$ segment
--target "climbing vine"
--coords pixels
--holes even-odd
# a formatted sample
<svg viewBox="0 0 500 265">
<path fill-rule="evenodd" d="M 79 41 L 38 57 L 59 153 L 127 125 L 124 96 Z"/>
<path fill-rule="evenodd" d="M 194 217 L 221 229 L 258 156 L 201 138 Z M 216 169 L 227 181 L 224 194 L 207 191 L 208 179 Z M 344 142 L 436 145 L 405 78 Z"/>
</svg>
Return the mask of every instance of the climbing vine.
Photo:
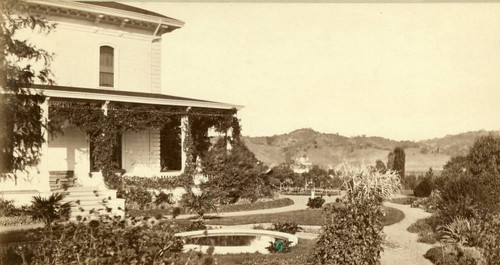
<svg viewBox="0 0 500 265">
<path fill-rule="evenodd" d="M 208 135 L 208 130 L 213 127 L 217 132 L 225 132 L 232 127 L 232 137 L 228 141 L 233 142 L 239 140 L 240 130 L 239 121 L 235 116 L 237 110 L 221 110 L 172 106 L 147 105 L 110 102 L 105 109 L 102 101 L 66 101 L 50 100 L 49 129 L 53 136 L 63 133 L 66 122 L 81 129 L 88 134 L 92 153 L 93 169 L 102 171 L 106 184 L 111 188 L 117 188 L 121 186 L 123 180 L 116 173 L 119 169 L 118 165 L 113 159 L 113 152 L 118 143 L 118 137 L 128 131 L 139 132 L 149 129 L 160 129 L 164 126 L 171 126 L 174 121 L 179 119 L 183 116 L 187 116 L 188 120 L 180 120 L 185 123 L 185 137 L 183 147 L 186 157 L 184 174 L 179 177 L 190 180 L 189 183 L 183 183 L 183 187 L 192 183 L 196 168 L 196 158 L 203 155 L 211 145 Z M 166 181 L 168 187 L 172 185 L 171 181 Z"/>
</svg>

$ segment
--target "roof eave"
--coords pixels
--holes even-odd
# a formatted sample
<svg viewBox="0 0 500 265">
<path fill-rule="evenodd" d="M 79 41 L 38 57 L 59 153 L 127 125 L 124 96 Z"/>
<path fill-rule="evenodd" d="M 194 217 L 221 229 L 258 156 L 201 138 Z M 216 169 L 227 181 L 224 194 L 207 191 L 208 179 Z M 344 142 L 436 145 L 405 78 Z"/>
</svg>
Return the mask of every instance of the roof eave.
<svg viewBox="0 0 500 265">
<path fill-rule="evenodd" d="M 185 22 L 175 19 L 156 16 L 145 14 L 138 13 L 125 10 L 117 9 L 106 7 L 77 2 L 69 1 L 48 1 L 30 0 L 29 3 L 53 7 L 58 8 L 78 10 L 78 11 L 91 13 L 105 15 L 122 17 L 124 18 L 141 21 L 165 25 L 176 29 L 184 26 Z"/>
</svg>

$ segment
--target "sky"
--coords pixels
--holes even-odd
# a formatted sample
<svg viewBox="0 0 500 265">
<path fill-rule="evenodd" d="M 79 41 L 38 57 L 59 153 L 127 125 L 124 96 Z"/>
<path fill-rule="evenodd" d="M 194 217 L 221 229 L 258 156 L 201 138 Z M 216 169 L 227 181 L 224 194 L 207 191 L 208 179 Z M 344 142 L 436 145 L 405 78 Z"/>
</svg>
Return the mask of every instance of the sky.
<svg viewBox="0 0 500 265">
<path fill-rule="evenodd" d="M 334 3 L 206 3 L 126 2 L 132 5 L 157 12 L 186 22 L 185 27 L 163 35 L 162 68 L 162 93 L 236 104 L 245 106 L 238 114 L 243 128 L 242 135 L 263 136 L 286 133 L 299 128 L 310 128 L 325 133 L 337 133 L 347 136 L 365 135 L 380 136 L 397 140 L 419 140 L 476 130 L 500 130 L 500 3 L 475 4 L 467 3 L 408 3 L 402 4 Z"/>
</svg>

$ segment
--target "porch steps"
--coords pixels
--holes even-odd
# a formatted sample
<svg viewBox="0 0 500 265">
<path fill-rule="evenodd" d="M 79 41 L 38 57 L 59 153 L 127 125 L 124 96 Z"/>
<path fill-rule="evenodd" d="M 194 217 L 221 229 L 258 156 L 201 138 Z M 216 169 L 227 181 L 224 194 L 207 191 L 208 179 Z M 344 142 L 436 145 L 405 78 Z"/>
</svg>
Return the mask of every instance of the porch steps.
<svg viewBox="0 0 500 265">
<path fill-rule="evenodd" d="M 122 216 L 124 215 L 125 204 L 125 200 L 116 197 L 116 190 L 101 189 L 94 187 L 72 187 L 65 190 L 54 190 L 54 192 L 62 192 L 66 193 L 66 197 L 64 198 L 64 202 L 72 202 L 71 213 L 70 220 L 77 220 L 77 216 L 84 218 L 91 219 L 98 218 L 99 215 L 106 215 L 112 217 L 117 215 Z"/>
<path fill-rule="evenodd" d="M 75 185 L 76 178 L 74 176 L 74 172 L 73 170 L 69 170 L 67 171 L 49 171 L 50 186 L 51 190 L 53 190 L 61 188 L 64 186 L 71 187 Z"/>
</svg>

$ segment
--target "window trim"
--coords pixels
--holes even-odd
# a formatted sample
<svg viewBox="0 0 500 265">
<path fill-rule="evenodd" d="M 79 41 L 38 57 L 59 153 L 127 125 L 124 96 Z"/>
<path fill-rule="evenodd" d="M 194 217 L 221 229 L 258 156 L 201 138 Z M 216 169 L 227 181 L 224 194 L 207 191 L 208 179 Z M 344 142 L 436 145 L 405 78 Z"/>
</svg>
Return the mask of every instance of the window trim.
<svg viewBox="0 0 500 265">
<path fill-rule="evenodd" d="M 119 51 L 114 43 L 102 42 L 98 44 L 97 51 L 97 69 L 96 73 L 97 79 L 97 88 L 104 89 L 108 89 L 113 90 L 118 89 L 119 71 Z M 100 85 L 100 80 L 101 66 L 100 61 L 101 57 L 101 53 L 100 51 L 102 46 L 108 46 L 113 49 L 113 86 L 104 86 Z"/>
</svg>

